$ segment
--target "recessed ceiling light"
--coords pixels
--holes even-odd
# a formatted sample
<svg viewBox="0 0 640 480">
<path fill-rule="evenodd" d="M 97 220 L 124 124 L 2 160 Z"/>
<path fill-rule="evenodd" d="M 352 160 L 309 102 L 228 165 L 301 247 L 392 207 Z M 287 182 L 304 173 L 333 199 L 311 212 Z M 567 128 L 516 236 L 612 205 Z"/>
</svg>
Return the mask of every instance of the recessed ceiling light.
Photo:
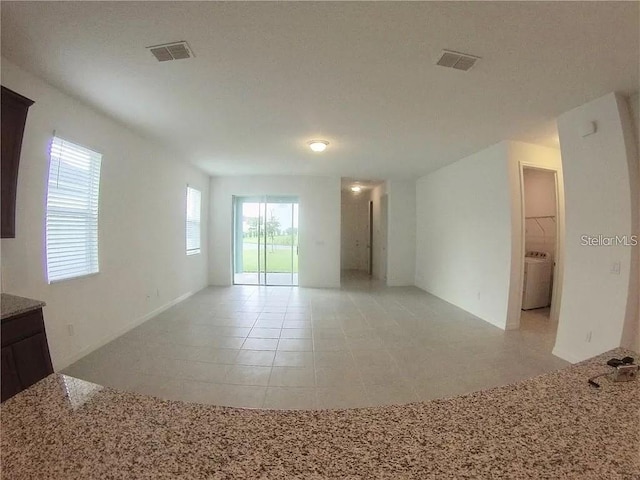
<svg viewBox="0 0 640 480">
<path fill-rule="evenodd" d="M 362 187 L 358 185 L 355 185 L 351 187 L 351 191 L 355 193 L 358 193 L 362 191 Z"/>
<path fill-rule="evenodd" d="M 329 142 L 324 140 L 314 140 L 309 142 L 309 147 L 315 152 L 322 152 L 326 149 L 329 144 Z"/>
</svg>

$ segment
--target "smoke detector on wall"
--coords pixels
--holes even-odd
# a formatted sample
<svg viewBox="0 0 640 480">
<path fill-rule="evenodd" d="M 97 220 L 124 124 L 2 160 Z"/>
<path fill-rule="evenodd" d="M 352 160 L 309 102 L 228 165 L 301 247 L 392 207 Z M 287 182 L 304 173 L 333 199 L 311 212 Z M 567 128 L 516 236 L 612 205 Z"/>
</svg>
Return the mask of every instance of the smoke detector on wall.
<svg viewBox="0 0 640 480">
<path fill-rule="evenodd" d="M 185 59 L 195 57 L 192 50 L 186 41 L 180 41 L 178 42 L 174 42 L 163 44 L 146 47 L 155 57 L 160 62 L 174 60 Z"/>
<path fill-rule="evenodd" d="M 472 55 L 448 50 L 443 50 L 436 64 L 443 67 L 453 68 L 458 70 L 467 71 L 471 69 L 480 58 Z"/>
</svg>

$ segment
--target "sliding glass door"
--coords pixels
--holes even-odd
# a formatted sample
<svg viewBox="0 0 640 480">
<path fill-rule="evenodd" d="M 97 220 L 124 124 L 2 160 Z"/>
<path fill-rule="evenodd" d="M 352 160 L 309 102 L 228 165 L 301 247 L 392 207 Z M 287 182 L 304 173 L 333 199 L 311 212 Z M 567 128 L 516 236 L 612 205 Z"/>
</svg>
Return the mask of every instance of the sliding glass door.
<svg viewBox="0 0 640 480">
<path fill-rule="evenodd" d="M 298 285 L 298 197 L 259 196 L 261 197 L 234 197 L 234 227 L 233 258 L 234 284 L 273 285 Z"/>
</svg>

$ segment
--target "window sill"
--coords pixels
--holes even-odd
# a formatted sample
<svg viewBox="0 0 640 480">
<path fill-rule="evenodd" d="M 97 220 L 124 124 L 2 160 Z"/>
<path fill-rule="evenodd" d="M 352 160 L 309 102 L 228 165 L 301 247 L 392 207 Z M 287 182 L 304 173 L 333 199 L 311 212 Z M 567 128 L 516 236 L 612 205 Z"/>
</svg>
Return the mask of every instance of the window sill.
<svg viewBox="0 0 640 480">
<path fill-rule="evenodd" d="M 95 276 L 99 274 L 101 272 L 94 272 L 92 273 L 84 274 L 79 276 L 69 277 L 61 279 L 57 279 L 49 281 L 48 279 L 48 284 L 51 285 L 69 281 L 84 279 L 86 278 Z"/>
</svg>

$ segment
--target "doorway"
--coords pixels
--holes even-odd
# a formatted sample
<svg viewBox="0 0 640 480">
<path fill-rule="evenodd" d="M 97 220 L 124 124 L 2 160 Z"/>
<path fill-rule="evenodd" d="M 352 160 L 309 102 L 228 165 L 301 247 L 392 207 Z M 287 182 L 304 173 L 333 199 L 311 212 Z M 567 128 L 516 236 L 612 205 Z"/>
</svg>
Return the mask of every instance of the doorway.
<svg viewBox="0 0 640 480">
<path fill-rule="evenodd" d="M 554 268 L 558 252 L 557 243 L 558 234 L 557 219 L 557 213 L 556 176 L 554 171 L 536 168 L 525 167 L 523 171 L 524 233 L 524 250 L 525 254 L 524 263 L 523 299 L 522 306 L 523 311 L 537 310 L 541 312 L 545 309 L 548 317 L 553 295 Z"/>
<path fill-rule="evenodd" d="M 254 196 L 252 197 L 234 197 L 233 202 L 234 207 L 233 270 L 234 274 L 233 283 L 240 285 L 257 285 L 290 286 L 298 285 L 298 225 L 299 203 L 297 197 L 281 196 Z"/>
<path fill-rule="evenodd" d="M 540 168 L 522 167 L 522 188 L 524 236 L 523 241 L 524 261 L 520 329 L 535 332 L 538 340 L 544 348 L 550 351 L 553 347 L 557 329 L 557 322 L 553 321 L 552 307 L 556 302 L 554 295 L 554 282 L 557 278 L 556 269 L 559 251 L 558 244 L 559 233 L 558 222 L 558 194 L 557 175 L 555 171 Z"/>
<path fill-rule="evenodd" d="M 356 192 L 349 190 L 343 190 L 341 197 L 341 265 L 342 276 L 370 274 L 371 232 L 370 205 L 369 197 L 361 191 Z"/>
</svg>

